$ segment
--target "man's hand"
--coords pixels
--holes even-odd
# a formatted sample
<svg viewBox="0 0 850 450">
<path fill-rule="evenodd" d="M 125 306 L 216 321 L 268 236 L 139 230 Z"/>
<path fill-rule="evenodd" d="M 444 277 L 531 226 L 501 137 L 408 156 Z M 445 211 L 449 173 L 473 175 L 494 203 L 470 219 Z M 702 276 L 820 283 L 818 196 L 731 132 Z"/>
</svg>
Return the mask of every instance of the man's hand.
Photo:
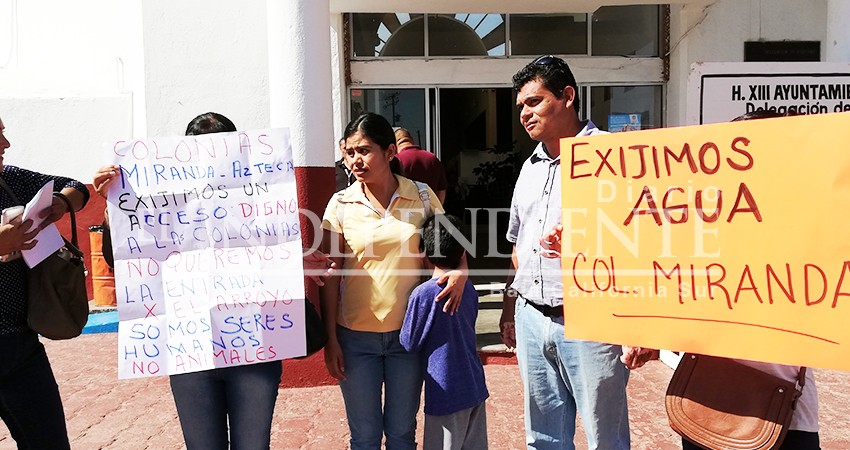
<svg viewBox="0 0 850 450">
<path fill-rule="evenodd" d="M 563 229 L 562 225 L 560 224 L 554 226 L 551 230 L 542 236 L 539 241 L 542 249 L 541 256 L 548 258 L 557 258 L 561 256 L 561 247 L 562 249 L 561 237 Z"/>
<path fill-rule="evenodd" d="M 512 349 L 516 348 L 515 318 L 512 313 L 509 316 L 503 312 L 500 318 L 500 335 L 502 342 L 508 349 Z"/>
<path fill-rule="evenodd" d="M 628 369 L 633 370 L 641 367 L 650 360 L 654 360 L 659 359 L 659 350 L 641 347 L 634 347 L 623 345 L 622 348 L 622 354 L 620 358 L 621 361 Z"/>
</svg>

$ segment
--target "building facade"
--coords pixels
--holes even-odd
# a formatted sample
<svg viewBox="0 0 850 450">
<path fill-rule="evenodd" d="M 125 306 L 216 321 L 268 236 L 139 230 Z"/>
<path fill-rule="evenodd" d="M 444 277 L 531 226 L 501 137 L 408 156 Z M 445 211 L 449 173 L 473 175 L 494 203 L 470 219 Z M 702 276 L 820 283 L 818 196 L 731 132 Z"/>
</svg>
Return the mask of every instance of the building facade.
<svg viewBox="0 0 850 450">
<path fill-rule="evenodd" d="M 89 181 L 96 168 L 111 161 L 102 143 L 134 137 L 182 134 L 189 119 L 206 110 L 224 113 L 242 129 L 287 126 L 292 130 L 295 157 L 303 180 L 302 206 L 319 211 L 328 200 L 337 141 L 346 122 L 362 110 L 380 112 L 396 125 L 408 127 L 422 146 L 436 153 L 446 167 L 461 209 L 505 207 L 517 165 L 534 147 L 519 126 L 510 76 L 540 54 L 557 54 L 570 62 L 580 86 L 582 116 L 611 131 L 688 125 L 688 76 L 695 62 L 796 61 L 850 62 L 850 0 L 681 0 L 666 5 L 622 0 L 539 0 L 531 3 L 506 0 L 189 0 L 85 0 L 77 3 L 54 0 L 0 0 L 0 113 L 13 144 L 5 162 Z"/>
</svg>

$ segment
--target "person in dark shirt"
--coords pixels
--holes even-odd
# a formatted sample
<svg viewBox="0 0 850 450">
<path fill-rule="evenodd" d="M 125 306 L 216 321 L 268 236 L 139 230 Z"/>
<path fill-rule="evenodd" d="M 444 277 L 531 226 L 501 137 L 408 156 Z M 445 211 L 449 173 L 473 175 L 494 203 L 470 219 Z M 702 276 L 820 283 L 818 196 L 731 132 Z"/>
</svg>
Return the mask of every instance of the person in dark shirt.
<svg viewBox="0 0 850 450">
<path fill-rule="evenodd" d="M 463 223 L 458 217 L 450 215 L 435 215 L 426 220 L 423 226 L 420 248 L 434 267 L 433 278 L 417 286 L 411 294 L 400 335 L 400 342 L 407 351 L 420 353 L 425 366 L 425 401 L 424 450 L 486 450 L 488 445 L 485 402 L 489 395 L 485 382 L 483 367 L 477 353 L 475 328 L 478 312 L 478 295 L 472 283 L 467 278 L 459 308 L 454 315 L 443 312 L 443 301 L 435 302 L 435 296 L 444 288 L 436 281 L 447 271 L 458 269 L 466 253 L 456 236 L 468 234 Z"/>
<path fill-rule="evenodd" d="M 246 365 L 223 367 L 196 372 L 170 375 L 169 379 L 187 450 L 240 448 L 253 449 L 269 449 L 273 414 L 282 372 L 282 361 L 276 360 Z M 226 116 L 209 111 L 196 117 L 188 124 L 185 135 L 189 136 L 237 131 L 236 127 Z M 120 176 L 120 166 L 108 165 L 100 168 L 94 177 L 93 184 L 97 193 L 106 199 L 109 185 Z M 328 274 L 310 276 L 317 284 L 322 285 L 321 279 L 332 273 L 333 266 L 321 252 L 314 252 L 304 255 L 305 270 L 316 273 L 327 268 Z M 108 261 L 112 261 L 112 241 L 107 218 L 104 228 L 103 252 Z"/>
<path fill-rule="evenodd" d="M 416 181 L 426 183 L 435 192 L 441 203 L 445 202 L 447 188 L 446 173 L 440 161 L 434 154 L 415 145 L 414 139 L 406 129 L 402 128 L 395 129 L 396 144 L 398 151 L 396 158 L 401 164 L 404 176 Z"/>
<path fill-rule="evenodd" d="M 335 192 L 341 191 L 351 185 L 355 180 L 354 174 L 345 164 L 344 158 L 342 157 L 335 162 L 335 182 L 336 180 Z M 339 142 L 340 150 L 344 146 L 345 140 L 341 138 Z"/>
<path fill-rule="evenodd" d="M 21 257 L 0 264 L 0 371 L 0 415 L 19 448 L 44 449 L 70 449 L 61 397 L 46 352 L 37 335 L 27 324 L 27 267 Z M 0 119 L 0 177 L 3 185 L 0 191 L 0 210 L 28 203 L 47 182 L 54 181 L 54 195 L 52 204 L 38 216 L 45 220 L 35 229 L 31 220 L 22 223 L 17 219 L 0 227 L 0 255 L 5 256 L 18 251 L 32 248 L 38 231 L 62 217 L 71 209 L 78 212 L 86 203 L 90 195 L 84 184 L 69 178 L 44 174 L 13 166 L 4 166 L 2 157 L 11 145 L 4 135 L 4 125 Z"/>
</svg>

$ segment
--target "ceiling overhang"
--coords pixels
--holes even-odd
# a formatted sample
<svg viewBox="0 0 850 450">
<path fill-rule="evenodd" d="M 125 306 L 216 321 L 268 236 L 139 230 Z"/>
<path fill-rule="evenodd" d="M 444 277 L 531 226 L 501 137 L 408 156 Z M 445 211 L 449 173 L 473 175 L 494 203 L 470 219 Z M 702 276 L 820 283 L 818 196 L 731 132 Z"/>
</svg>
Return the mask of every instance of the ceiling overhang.
<svg viewBox="0 0 850 450">
<path fill-rule="evenodd" d="M 332 13 L 354 12 L 359 13 L 382 12 L 437 13 L 548 13 L 567 12 L 571 13 L 592 12 L 602 6 L 615 6 L 645 4 L 650 3 L 645 1 L 621 0 L 596 1 L 592 0 L 540 0 L 519 2 L 515 0 L 330 0 L 330 8 Z M 704 4 L 713 3 L 713 0 L 676 0 L 665 3 L 682 4 Z"/>
</svg>

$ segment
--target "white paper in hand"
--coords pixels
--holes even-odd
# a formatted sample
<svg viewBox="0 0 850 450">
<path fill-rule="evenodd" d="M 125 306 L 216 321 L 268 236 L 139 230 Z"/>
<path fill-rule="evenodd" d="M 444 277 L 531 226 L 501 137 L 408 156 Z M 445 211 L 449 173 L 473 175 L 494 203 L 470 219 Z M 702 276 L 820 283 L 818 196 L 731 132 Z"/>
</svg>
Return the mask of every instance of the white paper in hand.
<svg viewBox="0 0 850 450">
<path fill-rule="evenodd" d="M 22 255 L 27 265 L 31 268 L 35 266 L 56 251 L 64 246 L 64 240 L 54 224 L 50 224 L 36 235 L 37 243 L 32 249 L 22 251 Z M 38 227 L 45 220 L 39 217 L 39 213 L 52 205 L 53 199 L 53 182 L 52 180 L 43 186 L 30 202 L 26 206 L 22 220 L 25 221 L 29 219 L 33 219 L 33 227 Z"/>
</svg>

